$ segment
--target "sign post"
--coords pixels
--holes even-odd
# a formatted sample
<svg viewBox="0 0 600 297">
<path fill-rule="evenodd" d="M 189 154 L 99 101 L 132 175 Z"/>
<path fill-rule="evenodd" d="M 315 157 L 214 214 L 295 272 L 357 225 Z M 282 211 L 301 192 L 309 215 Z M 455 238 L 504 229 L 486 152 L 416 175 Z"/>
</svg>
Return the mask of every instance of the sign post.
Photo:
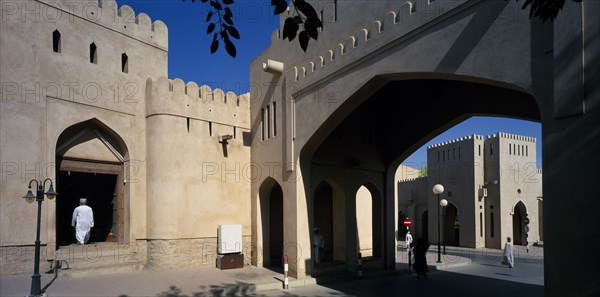
<svg viewBox="0 0 600 297">
<path fill-rule="evenodd" d="M 525 228 L 525 242 L 527 254 L 529 252 L 528 239 L 529 226 L 527 225 L 531 222 L 530 221 L 527 217 L 525 218 L 524 218 L 523 222 L 525 225 L 524 230 Z"/>
</svg>

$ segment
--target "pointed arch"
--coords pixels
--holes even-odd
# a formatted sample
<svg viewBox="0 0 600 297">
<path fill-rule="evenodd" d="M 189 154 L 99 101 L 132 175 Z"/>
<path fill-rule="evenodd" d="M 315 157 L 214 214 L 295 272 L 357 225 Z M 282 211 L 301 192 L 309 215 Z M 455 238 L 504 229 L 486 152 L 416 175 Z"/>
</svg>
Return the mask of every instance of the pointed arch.
<svg viewBox="0 0 600 297">
<path fill-rule="evenodd" d="M 512 232 L 513 236 L 513 245 L 527 245 L 527 233 L 525 228 L 524 219 L 527 218 L 527 209 L 525 204 L 520 200 L 513 205 L 511 215 L 512 213 L 512 222 L 513 228 Z"/>
<path fill-rule="evenodd" d="M 273 177 L 267 177 L 261 184 L 259 191 L 257 214 L 257 245 L 262 247 L 262 267 L 280 267 L 283 262 L 284 234 L 283 221 L 284 223 L 283 200 L 283 191 L 281 186 Z"/>
<path fill-rule="evenodd" d="M 78 199 L 83 197 L 88 198 L 88 204 L 94 209 L 95 223 L 89 242 L 114 242 L 125 243 L 128 238 L 129 214 L 129 187 L 126 177 L 130 175 L 130 168 L 128 148 L 122 138 L 113 130 L 97 119 L 93 118 L 73 125 L 65 129 L 58 137 L 55 148 L 56 162 L 57 191 L 61 193 L 61 199 L 56 201 L 56 233 L 57 247 L 68 245 L 73 242 L 72 230 L 70 222 L 72 210 L 77 206 Z"/>
<path fill-rule="evenodd" d="M 312 201 L 313 209 L 312 229 L 318 228 L 323 236 L 325 241 L 325 247 L 321 258 L 324 262 L 333 261 L 346 261 L 346 217 L 345 213 L 346 205 L 346 197 L 341 185 L 334 180 L 328 178 L 321 181 L 313 190 L 313 197 Z M 315 251 L 312 251 L 314 261 L 315 257 Z"/>
<path fill-rule="evenodd" d="M 447 206 L 444 207 L 443 218 L 440 218 L 443 220 L 442 241 L 445 245 L 456 246 L 460 246 L 460 225 L 459 216 L 460 212 L 457 205 L 449 201 Z"/>
<path fill-rule="evenodd" d="M 359 187 L 356 192 L 356 215 L 359 252 L 363 253 L 363 257 L 373 256 L 374 257 L 381 257 L 383 244 L 383 208 L 381 191 L 372 182 L 366 182 Z"/>
</svg>

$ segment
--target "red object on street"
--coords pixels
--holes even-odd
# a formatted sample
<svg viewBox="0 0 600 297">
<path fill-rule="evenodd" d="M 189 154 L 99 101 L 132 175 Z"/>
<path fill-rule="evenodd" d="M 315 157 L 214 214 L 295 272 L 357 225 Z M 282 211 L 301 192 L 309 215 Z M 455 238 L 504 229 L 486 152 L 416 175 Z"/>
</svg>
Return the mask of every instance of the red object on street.
<svg viewBox="0 0 600 297">
<path fill-rule="evenodd" d="M 284 258 L 284 289 L 289 289 L 288 271 L 288 259 L 287 254 Z"/>
<path fill-rule="evenodd" d="M 412 220 L 410 218 L 406 218 L 403 223 L 404 223 L 404 226 L 408 227 L 412 225 Z"/>
<path fill-rule="evenodd" d="M 530 222 L 531 221 L 527 218 L 526 217 L 523 221 L 525 225 L 528 225 Z"/>
</svg>

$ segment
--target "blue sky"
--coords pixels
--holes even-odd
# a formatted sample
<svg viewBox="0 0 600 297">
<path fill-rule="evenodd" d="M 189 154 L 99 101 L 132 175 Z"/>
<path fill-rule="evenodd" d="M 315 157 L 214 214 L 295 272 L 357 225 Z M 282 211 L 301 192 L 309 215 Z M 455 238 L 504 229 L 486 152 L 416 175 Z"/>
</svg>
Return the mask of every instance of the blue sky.
<svg viewBox="0 0 600 297">
<path fill-rule="evenodd" d="M 116 0 L 119 5 L 127 4 L 133 8 L 136 13 L 144 12 L 150 16 L 152 20 L 161 20 L 166 23 L 169 30 L 169 79 L 180 78 L 186 82 L 194 81 L 200 85 L 206 84 L 213 88 L 219 88 L 239 94 L 249 92 L 249 63 L 270 44 L 271 33 L 279 26 L 278 17 L 273 15 L 273 9 L 269 0 L 237 0 L 232 9 L 236 26 L 242 38 L 235 42 L 237 49 L 237 58 L 233 59 L 222 49 L 212 56 L 209 49 L 212 38 L 205 34 L 207 26 L 205 19 L 210 8 L 198 0 L 194 3 L 189 0 L 184 1 L 178 0 Z M 404 163 L 409 166 L 422 168 L 426 161 L 426 146 L 474 134 L 487 135 L 503 132 L 537 138 L 537 163 L 541 168 L 541 124 L 534 122 L 494 117 L 474 117 L 459 124 L 433 139 L 406 159 Z"/>
</svg>

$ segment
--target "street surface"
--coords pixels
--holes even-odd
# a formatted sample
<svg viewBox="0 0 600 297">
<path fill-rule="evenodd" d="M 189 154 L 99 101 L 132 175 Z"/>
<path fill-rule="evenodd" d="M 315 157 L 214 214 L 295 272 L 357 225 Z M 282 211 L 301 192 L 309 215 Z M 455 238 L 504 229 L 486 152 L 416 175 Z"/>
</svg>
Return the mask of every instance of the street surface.
<svg viewBox="0 0 600 297">
<path fill-rule="evenodd" d="M 274 296 L 307 297 L 311 296 L 332 297 L 354 296 L 359 297 L 382 296 L 459 296 L 463 297 L 498 296 L 515 296 L 540 297 L 544 296 L 543 260 L 543 249 L 531 247 L 529 253 L 522 247 L 515 247 L 515 268 L 509 268 L 501 264 L 501 251 L 489 249 L 474 249 L 447 247 L 446 255 L 442 255 L 442 262 L 451 264 L 457 256 L 470 258 L 471 263 L 457 266 L 442 267 L 439 271 L 431 271 L 427 279 L 417 279 L 415 274 L 399 274 L 376 278 L 350 281 L 320 284 L 313 286 L 307 286 L 285 290 L 274 290 L 259 292 L 257 296 Z M 432 246 L 429 251 L 436 254 L 437 246 Z M 398 253 L 402 253 L 404 249 L 400 248 Z"/>
</svg>

